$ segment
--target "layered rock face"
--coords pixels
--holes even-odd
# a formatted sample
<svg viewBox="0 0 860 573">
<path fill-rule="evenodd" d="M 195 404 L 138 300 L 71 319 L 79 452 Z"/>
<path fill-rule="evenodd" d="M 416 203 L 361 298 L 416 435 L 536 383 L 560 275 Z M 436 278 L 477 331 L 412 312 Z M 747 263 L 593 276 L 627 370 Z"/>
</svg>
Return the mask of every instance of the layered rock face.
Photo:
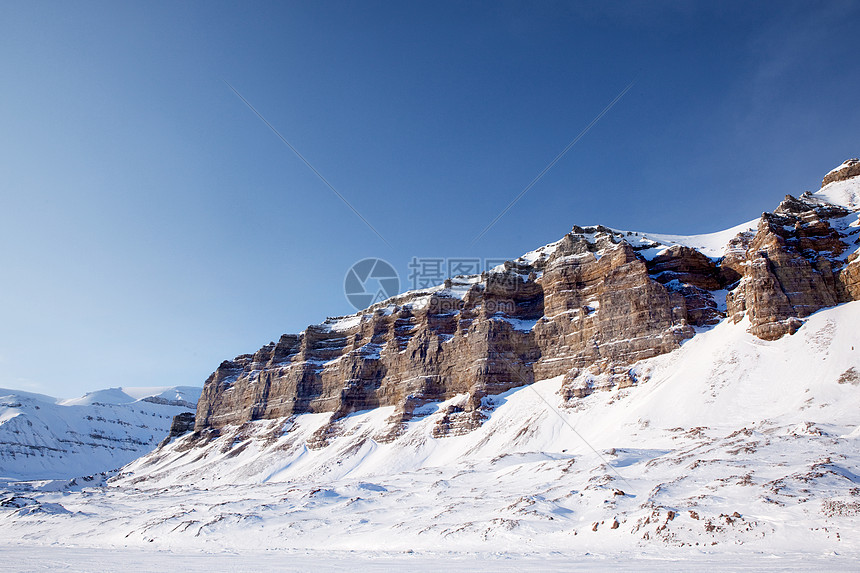
<svg viewBox="0 0 860 573">
<path fill-rule="evenodd" d="M 823 308 L 856 299 L 858 267 L 844 257 L 857 237 L 857 228 L 851 229 L 847 224 L 857 218 L 849 210 L 826 203 L 808 192 L 797 198 L 788 195 L 773 213 L 764 213 L 759 221 L 758 230 L 739 259 L 742 275 L 739 284 L 727 297 L 727 312 L 736 323 L 746 314 L 751 322 L 750 332 L 763 339 L 773 340 L 796 331 L 802 324 L 801 319 Z"/>
<path fill-rule="evenodd" d="M 195 431 L 216 434 L 222 428 L 260 419 L 279 419 L 306 412 L 331 412 L 333 422 L 354 411 L 394 405 L 390 434 L 376 437 L 381 440 L 396 438 L 398 428 L 424 404 L 467 395 L 461 404 L 451 407 L 434 433 L 440 436 L 469 430 L 481 423 L 484 398 L 541 379 L 565 374 L 563 392 L 567 398 L 583 397 L 596 389 L 636 384 L 629 366 L 639 360 L 670 352 L 696 333 L 693 327 L 713 325 L 723 319 L 722 302 L 733 321 L 749 316 L 751 333 L 768 340 L 796 331 L 804 317 L 821 308 L 860 297 L 860 265 L 853 263 L 857 228 L 849 228 L 852 212 L 805 193 L 798 199 L 788 196 L 773 213 L 764 213 L 756 230 L 738 234 L 714 257 L 685 245 L 600 227 L 576 227 L 562 239 L 483 275 L 453 277 L 437 288 L 406 293 L 348 317 L 332 318 L 297 335 L 285 335 L 256 352 L 223 362 L 207 380 L 196 412 Z M 831 179 L 855 172 L 856 163 L 847 162 L 827 176 Z M 310 446 L 326 445 L 325 431 Z"/>
<path fill-rule="evenodd" d="M 831 183 L 846 180 L 860 175 L 860 159 L 853 158 L 848 160 L 847 160 L 841 165 L 827 174 L 823 180 L 822 187 L 824 187 Z"/>
<path fill-rule="evenodd" d="M 280 418 L 303 412 L 333 412 L 338 415 L 381 406 L 397 406 L 396 422 L 410 418 L 414 407 L 468 393 L 470 399 L 460 412 L 452 412 L 453 419 L 468 418 L 476 423 L 482 398 L 541 379 L 588 367 L 624 371 L 625 365 L 675 349 L 695 332 L 690 325 L 710 323 L 717 305 L 703 303 L 703 290 L 697 285 L 714 286 L 716 267 L 696 254 L 672 250 L 652 268 L 621 235 L 603 227 L 576 228 L 559 242 L 481 276 L 456 277 L 440 288 L 409 293 L 379 304 L 353 316 L 330 319 L 297 335 L 287 335 L 251 354 L 223 362 L 206 382 L 197 413 L 196 430 L 214 429 L 258 419 Z"/>
</svg>

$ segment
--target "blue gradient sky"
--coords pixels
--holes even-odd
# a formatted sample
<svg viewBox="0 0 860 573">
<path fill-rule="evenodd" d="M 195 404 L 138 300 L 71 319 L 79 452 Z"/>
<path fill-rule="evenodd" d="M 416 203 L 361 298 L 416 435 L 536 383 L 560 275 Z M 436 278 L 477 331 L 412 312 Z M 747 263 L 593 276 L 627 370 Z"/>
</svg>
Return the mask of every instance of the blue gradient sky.
<svg viewBox="0 0 860 573">
<path fill-rule="evenodd" d="M 856 68 L 860 45 L 858 3 L 684 3 L 441 2 L 107 3 L 5 1 L 0 6 L 0 118 L 0 386 L 70 397 L 105 386 L 199 385 L 220 362 L 351 308 L 343 293 L 343 277 L 353 261 L 373 255 L 391 261 L 405 278 L 410 257 L 512 257 L 561 237 L 572 225 L 601 223 L 619 228 L 682 233 L 715 231 L 755 217 L 788 194 L 817 189 L 824 174 L 846 158 L 860 155 L 860 76 Z M 478 243 L 469 242 L 634 78 L 634 88 Z M 383 243 L 229 90 L 225 80 L 239 90 L 392 244 Z"/>
</svg>

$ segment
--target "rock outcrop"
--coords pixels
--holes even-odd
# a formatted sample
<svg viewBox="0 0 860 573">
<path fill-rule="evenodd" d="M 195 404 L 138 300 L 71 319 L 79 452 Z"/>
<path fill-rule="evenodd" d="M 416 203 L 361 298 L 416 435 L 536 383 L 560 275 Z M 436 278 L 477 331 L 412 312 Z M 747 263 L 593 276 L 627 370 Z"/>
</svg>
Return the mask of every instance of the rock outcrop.
<svg viewBox="0 0 860 573">
<path fill-rule="evenodd" d="M 824 187 L 831 183 L 846 180 L 860 175 L 860 159 L 853 158 L 848 160 L 847 160 L 841 165 L 827 174 L 823 180 L 822 187 Z"/>
<path fill-rule="evenodd" d="M 460 433 L 481 424 L 485 398 L 540 379 L 564 375 L 563 393 L 569 398 L 583 397 L 598 388 L 623 387 L 638 383 L 629 367 L 637 361 L 675 350 L 700 327 L 714 325 L 728 315 L 736 322 L 748 316 L 752 334 L 770 340 L 795 331 L 809 313 L 860 296 L 860 268 L 849 255 L 853 231 L 847 226 L 852 212 L 807 193 L 798 198 L 787 196 L 774 212 L 763 214 L 756 230 L 736 235 L 716 258 L 689 246 L 668 243 L 603 227 L 576 227 L 561 240 L 481 275 L 453 277 L 437 288 L 405 293 L 348 317 L 331 318 L 296 335 L 285 335 L 255 352 L 222 363 L 207 380 L 197 409 L 195 432 L 216 436 L 221 429 L 260 419 L 277 419 L 308 412 L 332 412 L 332 423 L 355 411 L 393 405 L 390 432 L 375 438 L 382 441 L 396 437 L 401 426 L 424 404 L 466 396 L 448 409 L 435 434 Z M 331 426 L 308 442 L 311 447 L 325 447 Z M 847 162 L 827 178 L 848 176 L 858 163 Z"/>
<path fill-rule="evenodd" d="M 184 435 L 194 431 L 195 425 L 195 414 L 192 412 L 183 412 L 173 417 L 168 436 L 159 444 L 159 448 L 163 447 L 170 443 L 173 439 Z"/>
<path fill-rule="evenodd" d="M 171 438 L 178 437 L 194 430 L 195 423 L 195 417 L 193 412 L 184 412 L 173 417 L 168 437 Z"/>
<path fill-rule="evenodd" d="M 857 265 L 845 265 L 843 258 L 858 230 L 849 228 L 846 219 L 857 219 L 848 209 L 828 204 L 808 192 L 797 198 L 788 195 L 773 213 L 764 213 L 759 222 L 758 229 L 741 258 L 742 277 L 739 284 L 727 297 L 727 313 L 736 322 L 747 315 L 751 324 L 750 332 L 763 339 L 774 340 L 786 334 L 793 334 L 802 324 L 801 319 L 821 309 L 856 298 Z"/>
<path fill-rule="evenodd" d="M 467 393 L 470 400 L 449 417 L 452 427 L 463 417 L 474 419 L 484 397 L 575 369 L 594 367 L 622 372 L 625 365 L 678 348 L 681 342 L 695 334 L 691 325 L 711 323 L 716 306 L 701 287 L 716 286 L 718 273 L 714 265 L 695 252 L 671 252 L 652 269 L 621 234 L 604 227 L 577 228 L 533 259 L 510 261 L 502 269 L 479 276 L 453 277 L 446 287 L 408 293 L 376 305 L 351 317 L 332 318 L 297 335 L 285 335 L 254 353 L 223 362 L 206 382 L 197 413 L 196 430 L 214 430 L 252 420 L 278 418 L 305 412 L 334 412 L 336 418 L 354 411 L 383 406 L 397 407 L 393 425 L 408 419 L 416 407 Z"/>
</svg>

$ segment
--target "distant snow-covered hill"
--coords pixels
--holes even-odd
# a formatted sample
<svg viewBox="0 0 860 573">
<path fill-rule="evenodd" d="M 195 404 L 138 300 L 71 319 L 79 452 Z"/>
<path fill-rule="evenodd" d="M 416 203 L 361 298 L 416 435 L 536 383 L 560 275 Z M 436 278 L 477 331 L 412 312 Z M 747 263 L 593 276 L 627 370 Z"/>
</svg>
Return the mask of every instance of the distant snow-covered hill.
<svg viewBox="0 0 860 573">
<path fill-rule="evenodd" d="M 112 388 L 89 393 L 80 398 L 60 400 L 52 397 L 15 390 L 0 389 L 0 478 L 19 479 L 57 479 L 88 475 L 118 468 L 151 450 L 167 436 L 173 416 L 182 412 L 193 411 L 202 389 L 193 387 L 149 387 L 145 388 Z"/>
</svg>

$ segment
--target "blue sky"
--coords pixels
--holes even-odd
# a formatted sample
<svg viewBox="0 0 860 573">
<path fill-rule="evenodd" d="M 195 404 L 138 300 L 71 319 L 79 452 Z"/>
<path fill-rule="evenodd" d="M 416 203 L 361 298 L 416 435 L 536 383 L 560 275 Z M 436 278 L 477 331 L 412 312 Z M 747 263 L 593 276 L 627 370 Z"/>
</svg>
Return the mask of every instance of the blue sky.
<svg viewBox="0 0 860 573">
<path fill-rule="evenodd" d="M 846 158 L 860 155 L 860 77 L 855 68 L 860 46 L 858 3 L 711 3 L 421 2 L 127 3 L 6 1 L 0 5 L 0 118 L 0 386 L 69 397 L 106 386 L 200 385 L 221 360 L 252 351 L 284 334 L 353 310 L 343 293 L 344 276 L 353 263 L 368 256 L 389 260 L 406 280 L 411 257 L 513 257 L 563 236 L 574 224 L 679 233 L 711 232 L 748 220 L 776 206 L 784 194 L 817 189 L 824 174 Z M 472 240 L 613 98 L 635 79 L 633 87 L 480 241 Z M 328 189 L 227 87 L 227 80 L 391 243 L 385 244 Z"/>
</svg>

